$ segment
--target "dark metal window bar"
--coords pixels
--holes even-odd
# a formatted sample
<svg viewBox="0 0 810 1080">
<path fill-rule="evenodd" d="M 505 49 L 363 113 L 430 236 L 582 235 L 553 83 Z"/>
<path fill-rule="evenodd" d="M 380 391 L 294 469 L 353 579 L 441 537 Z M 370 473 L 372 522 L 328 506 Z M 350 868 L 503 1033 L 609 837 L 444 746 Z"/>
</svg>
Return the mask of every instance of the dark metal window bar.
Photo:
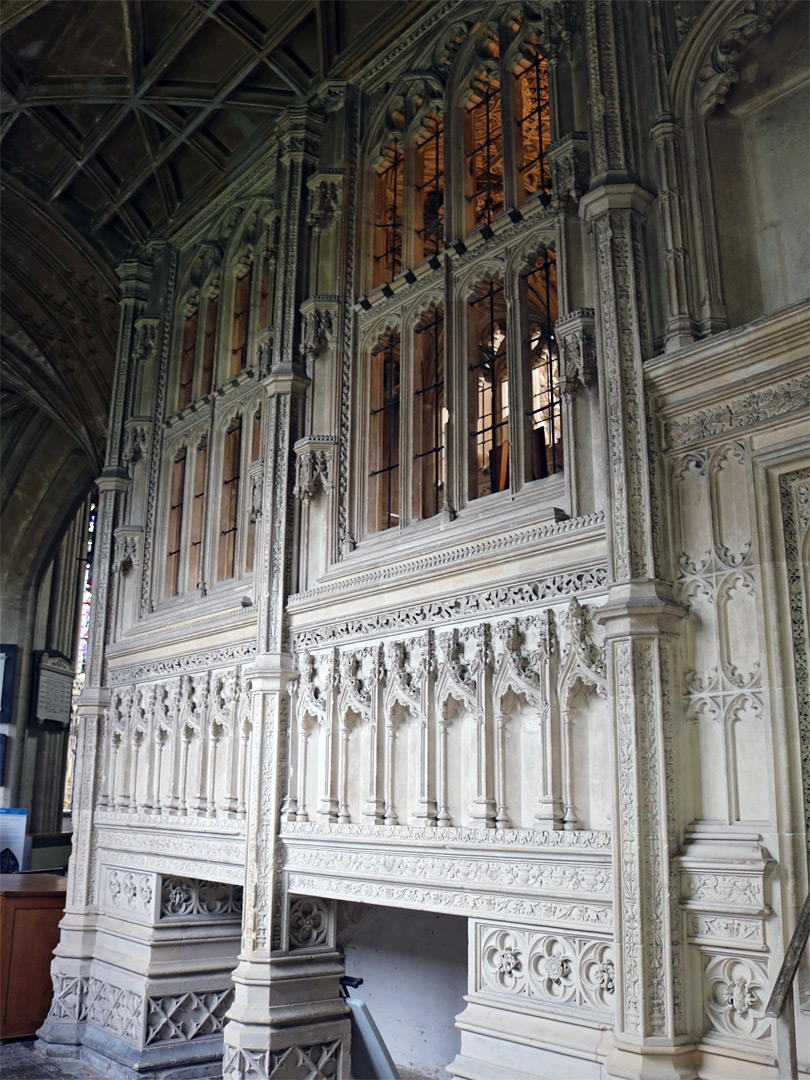
<svg viewBox="0 0 810 1080">
<path fill-rule="evenodd" d="M 167 591 L 169 596 L 176 596 L 179 591 L 179 577 L 185 479 L 186 455 L 185 447 L 178 454 L 173 463 L 172 470 L 169 515 L 169 548 L 166 555 L 166 572 Z"/>
<path fill-rule="evenodd" d="M 236 277 L 234 293 L 233 328 L 233 334 L 231 356 L 231 374 L 236 375 L 247 367 L 247 351 L 252 274 L 252 265 Z"/>
<path fill-rule="evenodd" d="M 424 173 L 422 183 L 416 186 L 422 206 L 423 229 L 416 230 L 422 241 L 422 257 L 438 254 L 443 246 L 444 202 L 444 180 L 441 151 L 441 141 L 443 133 L 442 122 L 439 117 L 433 117 L 432 133 L 419 146 L 418 151 L 422 156 Z"/>
<path fill-rule="evenodd" d="M 443 316 L 441 308 L 437 307 L 433 311 L 433 319 L 416 327 L 416 333 L 420 335 L 429 335 L 433 361 L 429 384 L 415 391 L 417 402 L 422 404 L 422 409 L 428 405 L 430 399 L 429 395 L 433 395 L 432 446 L 415 455 L 415 460 L 421 460 L 432 456 L 432 514 L 438 514 L 440 508 L 440 495 L 443 478 L 443 433 L 442 418 L 444 393 L 443 368 L 443 347 L 441 339 Z"/>
<path fill-rule="evenodd" d="M 224 539 L 225 549 L 224 570 L 223 577 L 233 577 L 235 573 L 236 540 L 238 529 L 238 500 L 240 476 L 242 421 L 241 416 L 236 418 L 226 433 L 226 439 L 224 461 L 224 470 L 230 466 L 231 472 L 229 476 L 223 475 L 223 500 L 224 508 L 223 519 L 228 527 L 221 530 L 220 535 Z"/>
<path fill-rule="evenodd" d="M 470 433 L 476 443 L 476 447 L 482 467 L 486 468 L 487 459 L 500 446 L 508 442 L 508 409 L 501 408 L 498 419 L 498 397 L 508 394 L 508 377 L 498 380 L 498 368 L 506 364 L 506 336 L 496 317 L 496 298 L 504 292 L 504 285 L 493 279 L 489 279 L 485 284 L 485 290 L 472 298 L 469 303 L 475 314 L 478 336 L 479 360 L 469 367 L 481 387 L 481 379 L 489 390 L 488 400 L 478 391 L 479 411 L 476 429 Z M 496 473 L 490 457 L 490 471 L 494 479 Z M 501 487 L 493 483 L 492 491 L 502 490 L 506 483 Z M 482 330 L 484 340 L 481 344 Z M 484 324 L 482 328 L 482 311 Z"/>
<path fill-rule="evenodd" d="M 384 487 L 384 506 L 382 530 L 399 523 L 399 507 L 394 488 L 394 475 L 399 466 L 398 436 L 400 404 L 400 338 L 392 331 L 380 341 L 373 354 L 382 365 L 382 404 L 371 411 L 372 418 L 379 417 L 382 429 L 382 436 L 379 447 L 382 466 L 369 474 L 371 478 L 381 476 Z"/>
<path fill-rule="evenodd" d="M 182 409 L 191 402 L 194 370 L 197 329 L 197 309 L 186 316 L 184 331 L 181 361 L 180 376 L 178 392 L 178 408 Z"/>
<path fill-rule="evenodd" d="M 218 295 L 207 298 L 206 317 L 203 346 L 203 361 L 201 371 L 201 393 L 206 394 L 210 393 L 212 387 L 219 300 Z"/>
<path fill-rule="evenodd" d="M 397 148 L 392 146 L 388 163 L 377 171 L 379 197 L 383 198 L 384 204 L 380 216 L 382 220 L 375 223 L 375 227 L 383 231 L 383 250 L 375 257 L 375 261 L 381 264 L 390 277 L 394 277 L 402 268 L 402 238 L 403 229 L 401 192 L 403 153 Z"/>
<path fill-rule="evenodd" d="M 553 252 L 547 252 L 536 260 L 534 268 L 525 274 L 529 295 L 533 291 L 539 298 L 543 313 L 541 321 L 529 320 L 529 352 L 531 360 L 532 395 L 531 406 L 527 413 L 535 433 L 533 447 L 533 478 L 538 479 L 561 470 L 563 466 L 560 443 L 562 431 L 561 398 L 559 379 L 559 354 L 551 317 L 551 303 L 555 287 L 552 281 L 552 272 L 555 266 L 555 258 Z"/>
<path fill-rule="evenodd" d="M 503 162 L 502 131 L 498 107 L 500 94 L 499 87 L 494 86 L 485 75 L 480 82 L 477 91 L 481 99 L 469 109 L 473 133 L 473 147 L 466 155 L 473 180 L 475 190 L 467 199 L 474 204 L 475 223 L 490 225 L 493 219 L 503 208 L 503 176 L 494 174 L 495 164 Z M 481 117 L 485 136 L 481 142 L 476 142 L 475 134 Z"/>
<path fill-rule="evenodd" d="M 537 154 L 522 163 L 519 171 L 525 175 L 534 167 L 538 168 L 541 189 L 551 189 L 551 178 L 546 157 L 549 127 L 549 106 L 547 72 L 547 63 L 544 57 L 534 54 L 528 67 L 516 73 L 515 77 L 519 83 L 523 80 L 523 92 L 518 95 L 521 101 L 534 99 L 535 104 L 521 117 L 517 121 L 524 153 L 529 146 L 537 145 Z"/>
</svg>

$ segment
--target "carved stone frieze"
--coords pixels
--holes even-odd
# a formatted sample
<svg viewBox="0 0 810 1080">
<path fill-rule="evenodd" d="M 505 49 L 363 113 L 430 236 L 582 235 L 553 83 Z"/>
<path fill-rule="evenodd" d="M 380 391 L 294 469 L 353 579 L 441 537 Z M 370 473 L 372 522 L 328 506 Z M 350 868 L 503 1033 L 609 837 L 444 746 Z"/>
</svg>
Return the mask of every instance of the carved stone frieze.
<svg viewBox="0 0 810 1080">
<path fill-rule="evenodd" d="M 483 830 L 472 828 L 453 828 L 405 826 L 388 826 L 380 824 L 340 824 L 318 821 L 305 823 L 287 823 L 283 835 L 295 837 L 330 837 L 334 839 L 362 839 L 384 843 L 388 840 L 417 845 L 451 844 L 456 848 L 477 847 L 494 845 L 499 849 L 525 848 L 527 855 L 543 849 L 554 851 L 565 849 L 608 853 L 611 845 L 611 833 L 604 830 L 579 830 L 570 832 L 557 830 L 502 829 Z"/>
<path fill-rule="evenodd" d="M 154 898 L 156 886 L 156 875 L 143 873 L 111 867 L 105 867 L 103 903 L 109 910 L 151 918 L 154 912 Z"/>
<path fill-rule="evenodd" d="M 450 888 L 430 887 L 419 884 L 409 885 L 373 883 L 352 879 L 335 879 L 296 872 L 289 873 L 288 880 L 289 888 L 294 892 L 315 895 L 328 895 L 333 898 L 354 901 L 364 901 L 401 907 L 471 915 L 477 914 L 556 925 L 569 925 L 573 928 L 597 928 L 608 931 L 612 924 L 611 905 L 536 899 L 529 897 L 514 897 L 497 893 L 468 889 L 461 891 Z"/>
<path fill-rule="evenodd" d="M 196 918 L 241 918 L 243 890 L 241 886 L 189 878 L 168 876 L 163 878 L 161 892 L 160 919 L 180 918 L 192 916 Z"/>
<path fill-rule="evenodd" d="M 594 1010 L 612 1015 L 615 1005 L 615 973 L 612 942 L 525 930 L 509 925 L 476 923 L 476 962 L 474 992 L 518 997 L 526 1007 L 552 1011 L 556 1008 Z"/>
<path fill-rule="evenodd" d="M 337 878 L 358 877 L 366 881 L 422 882 L 436 884 L 453 883 L 461 887 L 475 886 L 519 893 L 541 891 L 544 895 L 602 897 L 609 896 L 612 889 L 609 868 L 599 864 L 543 862 L 538 859 L 522 862 L 515 859 L 476 858 L 456 852 L 451 856 L 395 850 L 369 850 L 327 844 L 322 846 L 295 844 L 289 840 L 285 844 L 285 868 L 294 873 L 318 873 Z"/>
<path fill-rule="evenodd" d="M 146 1045 L 172 1042 L 185 1042 L 221 1033 L 225 1024 L 227 1011 L 233 999 L 233 987 L 228 987 L 224 989 L 185 993 L 148 998 L 146 1006 Z"/>
<path fill-rule="evenodd" d="M 95 977 L 91 977 L 88 984 L 87 1001 L 87 1022 L 92 1025 L 129 1043 L 139 1046 L 143 1043 L 145 1002 L 142 996 L 134 991 L 117 986 Z"/>
<path fill-rule="evenodd" d="M 598 512 L 580 517 L 532 526 L 495 537 L 439 551 L 395 564 L 356 573 L 347 582 L 338 582 L 293 595 L 289 599 L 292 611 L 310 601 L 317 601 L 348 589 L 392 581 L 398 578 L 432 571 L 476 558 L 518 550 L 525 550 L 526 546 L 550 538 L 602 528 L 605 522 L 604 511 Z M 552 582 L 568 579 L 575 583 L 569 591 L 578 592 L 597 587 L 605 581 L 604 569 L 600 566 L 581 575 L 556 575 L 545 580 Z M 540 588 L 539 584 L 528 588 Z"/>
<path fill-rule="evenodd" d="M 223 1057 L 223 1080 L 283 1080 L 287 1077 L 294 1076 L 307 1080 L 331 1080 L 341 1074 L 345 1053 L 344 1043 L 339 1040 L 317 1044 L 295 1045 L 277 1050 L 258 1051 L 240 1048 L 226 1044 Z"/>
<path fill-rule="evenodd" d="M 411 608 L 404 608 L 381 615 L 298 631 L 295 636 L 296 647 L 314 647 L 341 640 L 421 627 L 427 623 L 440 624 L 447 621 L 516 608 L 546 599 L 551 600 L 578 592 L 595 591 L 604 587 L 606 574 L 602 567 L 590 571 L 557 575 L 538 581 L 512 587 L 498 587 L 479 594 L 472 593 L 452 600 L 431 602 Z"/>
<path fill-rule="evenodd" d="M 720 404 L 704 408 L 669 419 L 664 424 L 664 445 L 670 449 L 676 449 L 764 424 L 783 416 L 806 409 L 810 406 L 810 374 L 759 388 L 733 398 L 728 398 Z"/>
</svg>

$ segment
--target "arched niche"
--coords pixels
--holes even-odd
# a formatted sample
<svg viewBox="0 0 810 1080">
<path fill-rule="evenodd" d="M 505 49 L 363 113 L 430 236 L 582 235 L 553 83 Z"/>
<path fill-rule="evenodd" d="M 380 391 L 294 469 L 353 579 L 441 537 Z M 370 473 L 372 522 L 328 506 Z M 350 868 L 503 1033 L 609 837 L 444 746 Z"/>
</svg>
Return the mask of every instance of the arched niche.
<svg viewBox="0 0 810 1080">
<path fill-rule="evenodd" d="M 717 225 L 720 268 L 729 327 L 741 325 L 809 296 L 810 254 L 806 239 L 810 202 L 807 157 L 810 81 L 808 77 L 809 26 L 806 5 L 794 3 L 778 18 L 771 32 L 754 38 L 741 51 L 736 65 L 739 76 L 725 99 L 707 117 L 707 143 Z"/>
</svg>

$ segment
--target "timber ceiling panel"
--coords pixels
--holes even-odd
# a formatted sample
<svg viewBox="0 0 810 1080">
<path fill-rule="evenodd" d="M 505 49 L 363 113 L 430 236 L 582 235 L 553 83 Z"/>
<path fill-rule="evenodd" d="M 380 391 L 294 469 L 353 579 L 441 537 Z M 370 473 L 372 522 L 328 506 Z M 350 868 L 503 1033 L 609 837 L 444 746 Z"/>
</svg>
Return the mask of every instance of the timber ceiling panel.
<svg viewBox="0 0 810 1080">
<path fill-rule="evenodd" d="M 171 235 L 259 154 L 283 110 L 312 97 L 324 79 L 347 77 L 423 13 L 434 0 L 4 0 L 0 8 L 0 165 L 2 226 L 0 315 L 4 412 L 63 426 L 96 476 L 102 464 L 115 352 L 117 284 L 112 266 L 149 240 Z M 4 470 L 13 469 L 13 458 L 5 457 Z"/>
<path fill-rule="evenodd" d="M 377 48 L 426 7 L 426 0 L 90 0 L 6 1 L 2 29 L 1 146 L 3 167 L 62 213 L 112 260 L 177 225 L 232 178 L 246 158 L 263 142 L 286 106 L 306 100 L 321 81 L 365 58 L 360 42 L 374 42 Z"/>
</svg>

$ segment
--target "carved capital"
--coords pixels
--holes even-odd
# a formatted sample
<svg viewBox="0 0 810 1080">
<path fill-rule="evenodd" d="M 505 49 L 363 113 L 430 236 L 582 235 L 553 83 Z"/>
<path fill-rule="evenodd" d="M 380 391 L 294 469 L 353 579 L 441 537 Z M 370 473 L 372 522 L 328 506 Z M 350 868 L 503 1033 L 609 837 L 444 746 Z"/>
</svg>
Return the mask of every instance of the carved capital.
<svg viewBox="0 0 810 1080">
<path fill-rule="evenodd" d="M 144 259 L 135 258 L 121 263 L 116 269 L 120 282 L 120 294 L 122 302 L 131 301 L 138 301 L 143 303 L 147 300 L 152 269 L 151 262 Z"/>
</svg>

